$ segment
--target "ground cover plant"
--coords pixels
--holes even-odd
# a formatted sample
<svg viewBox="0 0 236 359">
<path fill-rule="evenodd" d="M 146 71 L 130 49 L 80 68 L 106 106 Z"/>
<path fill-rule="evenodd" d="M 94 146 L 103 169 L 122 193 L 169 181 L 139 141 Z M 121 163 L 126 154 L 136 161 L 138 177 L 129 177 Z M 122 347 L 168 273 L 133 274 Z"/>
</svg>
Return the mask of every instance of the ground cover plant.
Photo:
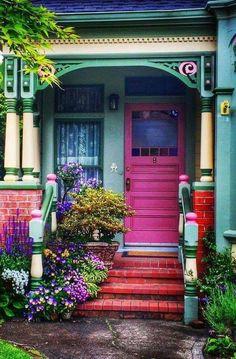
<svg viewBox="0 0 236 359">
<path fill-rule="evenodd" d="M 2 340 L 0 340 L 0 359 L 32 359 L 32 356 L 26 352 L 14 345 Z"/>
<path fill-rule="evenodd" d="M 68 317 L 73 311 L 78 303 L 82 303 L 91 298 L 96 296 L 99 290 L 99 285 L 107 276 L 107 271 L 102 261 L 90 253 L 84 253 L 80 244 L 71 242 L 62 242 L 51 245 L 51 248 L 44 249 L 44 276 L 41 285 L 34 291 L 30 291 L 27 295 L 27 302 L 25 315 L 29 321 L 41 319 L 51 320 L 64 319 Z"/>
</svg>

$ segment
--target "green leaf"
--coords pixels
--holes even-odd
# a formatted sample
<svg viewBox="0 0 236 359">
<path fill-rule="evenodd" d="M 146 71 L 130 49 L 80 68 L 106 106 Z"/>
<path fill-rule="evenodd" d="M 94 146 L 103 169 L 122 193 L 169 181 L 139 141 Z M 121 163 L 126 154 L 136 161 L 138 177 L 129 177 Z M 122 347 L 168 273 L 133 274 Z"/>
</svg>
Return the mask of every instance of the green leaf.
<svg viewBox="0 0 236 359">
<path fill-rule="evenodd" d="M 14 301 L 12 304 L 14 308 L 19 309 L 23 309 L 24 307 L 24 303 L 19 301 Z"/>
<path fill-rule="evenodd" d="M 15 317 L 15 313 L 10 309 L 6 307 L 7 308 L 3 308 L 4 311 L 6 316 L 10 318 L 11 317 Z"/>
<path fill-rule="evenodd" d="M 0 306 L 1 308 L 5 308 L 9 303 L 9 298 L 8 296 L 3 294 L 4 295 L 0 295 Z"/>
</svg>

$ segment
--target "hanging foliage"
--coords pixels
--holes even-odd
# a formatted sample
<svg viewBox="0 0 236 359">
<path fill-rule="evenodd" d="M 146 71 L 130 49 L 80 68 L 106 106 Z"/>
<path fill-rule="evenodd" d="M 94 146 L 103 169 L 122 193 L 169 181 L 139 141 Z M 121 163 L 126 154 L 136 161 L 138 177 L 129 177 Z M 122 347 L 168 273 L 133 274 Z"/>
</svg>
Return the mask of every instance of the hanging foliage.
<svg viewBox="0 0 236 359">
<path fill-rule="evenodd" d="M 43 54 L 50 48 L 49 38 L 54 38 L 74 41 L 78 39 L 78 35 L 76 35 L 73 28 L 69 27 L 62 27 L 56 23 L 56 15 L 43 6 L 36 7 L 28 0 L 1 0 L 0 5 L 0 46 L 5 45 L 9 47 L 10 51 L 20 58 L 26 63 L 26 68 L 23 70 L 27 73 L 32 72 L 39 75 L 41 82 L 54 83 L 58 83 L 53 64 L 54 63 Z"/>
</svg>

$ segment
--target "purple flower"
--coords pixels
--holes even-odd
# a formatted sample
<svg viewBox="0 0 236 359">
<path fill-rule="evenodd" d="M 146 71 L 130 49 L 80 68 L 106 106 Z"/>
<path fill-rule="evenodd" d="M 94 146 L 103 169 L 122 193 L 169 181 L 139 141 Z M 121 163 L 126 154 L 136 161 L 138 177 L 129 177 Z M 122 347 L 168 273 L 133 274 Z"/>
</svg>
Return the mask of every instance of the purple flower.
<svg viewBox="0 0 236 359">
<path fill-rule="evenodd" d="M 222 293 L 226 293 L 225 292 L 227 289 L 227 285 L 223 284 L 218 284 L 217 287 Z"/>
<path fill-rule="evenodd" d="M 199 301 L 203 304 L 207 304 L 209 300 L 207 296 L 205 296 L 200 298 L 199 297 Z"/>
<path fill-rule="evenodd" d="M 72 203 L 67 201 L 63 203 L 61 202 L 57 202 L 57 207 L 56 211 L 58 221 L 61 221 L 66 213 L 71 209 Z"/>
</svg>

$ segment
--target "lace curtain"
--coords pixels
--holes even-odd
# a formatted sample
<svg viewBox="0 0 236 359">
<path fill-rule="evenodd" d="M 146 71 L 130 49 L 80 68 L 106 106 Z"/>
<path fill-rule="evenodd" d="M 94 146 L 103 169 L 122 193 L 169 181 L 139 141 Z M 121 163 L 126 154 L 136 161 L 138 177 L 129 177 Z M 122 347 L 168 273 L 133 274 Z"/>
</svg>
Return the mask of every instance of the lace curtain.
<svg viewBox="0 0 236 359">
<path fill-rule="evenodd" d="M 101 125 L 100 121 L 79 121 L 77 120 L 73 122 L 57 122 L 57 165 L 59 166 L 71 162 L 76 162 L 81 164 L 84 168 L 85 174 L 85 178 L 95 178 L 100 179 L 101 176 L 99 167 L 101 155 Z"/>
</svg>

